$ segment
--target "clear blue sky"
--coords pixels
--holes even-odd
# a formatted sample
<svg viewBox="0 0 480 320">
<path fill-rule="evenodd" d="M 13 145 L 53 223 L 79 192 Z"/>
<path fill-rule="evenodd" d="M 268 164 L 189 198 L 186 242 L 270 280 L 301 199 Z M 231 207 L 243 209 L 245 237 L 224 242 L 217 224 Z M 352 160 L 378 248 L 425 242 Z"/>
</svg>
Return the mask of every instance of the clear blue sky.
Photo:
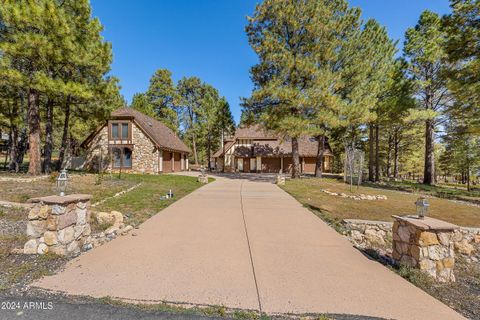
<svg viewBox="0 0 480 320">
<path fill-rule="evenodd" d="M 104 27 L 104 37 L 112 43 L 114 56 L 112 74 L 121 79 L 122 93 L 129 102 L 134 93 L 145 91 L 148 86 L 149 79 L 156 69 L 166 68 L 172 71 L 175 82 L 185 76 L 196 76 L 217 88 L 221 95 L 225 96 L 230 104 L 235 118 L 238 123 L 241 110 L 239 106 L 240 98 L 250 95 L 252 87 L 249 75 L 249 68 L 256 63 L 256 56 L 249 46 L 244 30 L 247 15 L 251 15 L 258 0 L 131 0 L 92 0 L 93 15 L 99 17 Z M 449 12 L 448 0 L 350 0 L 351 5 L 361 8 L 365 19 L 374 18 L 386 26 L 391 37 L 400 41 L 398 46 L 402 45 L 404 32 L 409 26 L 414 26 L 421 12 L 426 9 L 442 14 Z"/>
</svg>

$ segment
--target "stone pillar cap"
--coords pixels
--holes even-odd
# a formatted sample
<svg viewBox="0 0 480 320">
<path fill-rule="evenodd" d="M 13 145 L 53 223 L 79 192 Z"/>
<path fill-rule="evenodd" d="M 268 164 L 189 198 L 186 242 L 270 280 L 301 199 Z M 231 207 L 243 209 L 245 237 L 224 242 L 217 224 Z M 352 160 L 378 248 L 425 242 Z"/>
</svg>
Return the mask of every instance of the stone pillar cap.
<svg viewBox="0 0 480 320">
<path fill-rule="evenodd" d="M 91 199 L 93 195 L 85 194 L 70 194 L 72 195 L 68 195 L 62 196 L 56 195 L 41 197 L 32 198 L 28 200 L 28 202 L 35 203 L 39 203 L 41 202 L 47 204 L 62 204 L 60 205 L 66 204 L 83 201 L 87 201 Z"/>
<path fill-rule="evenodd" d="M 442 231 L 447 231 L 454 230 L 459 228 L 457 225 L 441 220 L 429 217 L 419 218 L 418 216 L 414 215 L 401 216 L 393 215 L 392 217 L 398 221 L 402 221 L 414 226 L 419 229 L 423 230 Z"/>
</svg>

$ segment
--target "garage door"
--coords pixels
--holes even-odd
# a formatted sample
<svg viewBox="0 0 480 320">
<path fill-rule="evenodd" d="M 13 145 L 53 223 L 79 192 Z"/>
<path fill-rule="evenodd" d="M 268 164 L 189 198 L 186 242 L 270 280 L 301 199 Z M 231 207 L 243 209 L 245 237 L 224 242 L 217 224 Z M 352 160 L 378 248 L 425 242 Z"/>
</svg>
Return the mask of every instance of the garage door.
<svg viewBox="0 0 480 320">
<path fill-rule="evenodd" d="M 314 157 L 310 157 L 308 158 L 304 158 L 304 173 L 308 173 L 313 174 L 315 171 L 316 162 L 316 158 Z"/>
<path fill-rule="evenodd" d="M 170 152 L 164 151 L 163 154 L 163 172 L 172 172 L 172 163 L 171 165 L 172 153 Z"/>
<path fill-rule="evenodd" d="M 279 158 L 263 158 L 261 159 L 262 165 L 262 172 L 269 173 L 277 173 L 280 171 L 281 165 L 281 159 Z"/>
<path fill-rule="evenodd" d="M 179 153 L 174 153 L 174 169 L 175 167 L 174 171 L 181 171 L 181 154 Z"/>
</svg>

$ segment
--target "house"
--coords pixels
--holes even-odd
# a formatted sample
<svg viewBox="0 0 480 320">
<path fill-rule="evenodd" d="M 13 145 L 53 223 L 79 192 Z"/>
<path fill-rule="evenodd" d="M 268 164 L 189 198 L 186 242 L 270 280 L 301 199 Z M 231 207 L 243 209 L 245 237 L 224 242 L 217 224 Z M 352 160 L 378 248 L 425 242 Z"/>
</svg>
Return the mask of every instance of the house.
<svg viewBox="0 0 480 320">
<path fill-rule="evenodd" d="M 120 108 L 113 112 L 109 120 L 94 132 L 82 143 L 82 147 L 86 149 L 85 167 L 87 170 L 98 171 L 100 167 L 107 172 L 118 171 L 155 174 L 165 172 L 171 172 L 188 170 L 188 157 L 190 150 L 176 134 L 163 123 L 131 108 Z"/>
<path fill-rule="evenodd" d="M 291 139 L 287 137 L 283 138 L 270 131 L 264 129 L 258 125 L 238 127 L 233 137 L 225 139 L 223 147 L 214 154 L 215 163 L 217 170 L 222 170 L 225 160 L 225 171 L 277 173 L 281 172 L 288 173 L 292 171 L 292 154 Z M 313 137 L 303 136 L 298 139 L 301 170 L 302 173 L 314 173 L 318 148 L 318 141 Z M 324 155 L 324 172 L 331 172 L 333 161 L 333 154 L 328 143 L 326 141 Z"/>
</svg>

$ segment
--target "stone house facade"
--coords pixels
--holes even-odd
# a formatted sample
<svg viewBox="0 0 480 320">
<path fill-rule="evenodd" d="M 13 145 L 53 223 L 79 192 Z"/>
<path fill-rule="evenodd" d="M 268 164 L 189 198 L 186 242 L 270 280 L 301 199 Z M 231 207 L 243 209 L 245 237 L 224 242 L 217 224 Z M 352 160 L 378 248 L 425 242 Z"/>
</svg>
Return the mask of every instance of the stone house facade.
<svg viewBox="0 0 480 320">
<path fill-rule="evenodd" d="M 161 122 L 131 108 L 122 108 L 113 112 L 109 120 L 94 132 L 82 143 L 82 147 L 86 149 L 85 169 L 97 172 L 101 169 L 107 172 L 119 172 L 146 173 L 153 174 L 189 170 L 188 156 L 191 151 L 174 132 Z"/>
<path fill-rule="evenodd" d="M 226 138 L 223 145 L 213 156 L 215 160 L 215 165 L 217 170 L 222 170 L 225 162 L 225 171 L 244 172 L 271 173 L 290 173 L 293 165 L 291 139 L 288 137 L 280 137 L 274 133 L 264 129 L 258 125 L 238 127 L 233 137 Z M 315 170 L 318 147 L 318 142 L 316 138 L 307 136 L 302 136 L 298 138 L 300 161 L 300 169 L 302 173 L 313 174 Z M 332 172 L 333 160 L 333 154 L 327 140 L 324 145 L 323 168 L 323 172 Z"/>
</svg>

